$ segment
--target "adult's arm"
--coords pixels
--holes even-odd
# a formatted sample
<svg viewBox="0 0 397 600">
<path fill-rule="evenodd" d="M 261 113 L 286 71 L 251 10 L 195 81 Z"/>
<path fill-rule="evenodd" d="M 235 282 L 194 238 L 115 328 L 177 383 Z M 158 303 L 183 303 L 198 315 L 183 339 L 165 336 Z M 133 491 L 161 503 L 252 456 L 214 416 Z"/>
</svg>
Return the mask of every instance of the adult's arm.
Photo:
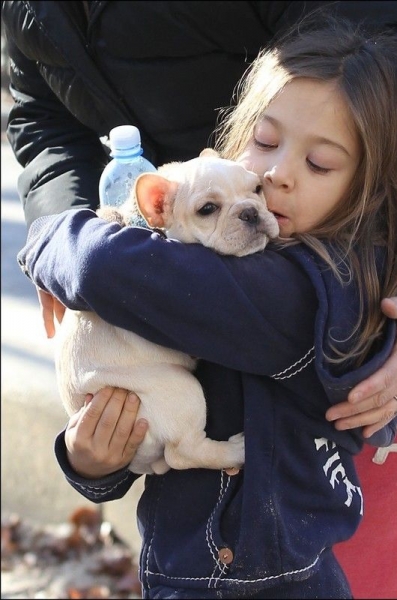
<svg viewBox="0 0 397 600">
<path fill-rule="evenodd" d="M 8 37 L 7 42 L 12 67 L 10 73 L 11 81 L 10 90 L 15 102 L 10 111 L 7 129 L 7 136 L 17 160 L 25 168 L 18 180 L 18 189 L 22 202 L 27 225 L 40 216 L 58 213 L 72 207 L 88 207 L 96 210 L 98 203 L 98 187 L 100 175 L 109 160 L 97 134 L 84 125 L 72 115 L 50 89 L 39 72 L 34 61 L 28 59 L 18 48 L 12 37 Z"/>
</svg>

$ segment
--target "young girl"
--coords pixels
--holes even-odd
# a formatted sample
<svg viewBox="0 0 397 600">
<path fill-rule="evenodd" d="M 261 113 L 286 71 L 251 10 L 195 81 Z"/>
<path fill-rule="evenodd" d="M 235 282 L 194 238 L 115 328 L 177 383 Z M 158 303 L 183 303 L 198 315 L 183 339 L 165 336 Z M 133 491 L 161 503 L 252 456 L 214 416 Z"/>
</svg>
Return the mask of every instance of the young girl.
<svg viewBox="0 0 397 600">
<path fill-rule="evenodd" d="M 35 283 L 73 309 L 94 311 L 111 323 L 200 358 L 197 374 L 208 400 L 208 436 L 223 440 L 244 429 L 246 450 L 245 467 L 240 472 L 203 470 L 171 471 L 162 476 L 147 476 L 145 490 L 138 507 L 138 520 L 143 539 L 140 568 L 144 598 L 351 598 L 350 587 L 332 552 L 333 545 L 354 535 L 363 513 L 363 500 L 352 458 L 363 446 L 362 430 L 337 431 L 324 415 L 330 406 L 344 399 L 349 389 L 376 370 L 390 354 L 395 340 L 395 324 L 379 313 L 380 298 L 397 294 L 397 104 L 396 37 L 369 37 L 341 22 L 315 30 L 301 31 L 258 58 L 246 80 L 241 100 L 227 121 L 221 137 L 222 153 L 261 175 L 268 206 L 278 218 L 281 239 L 263 252 L 245 258 L 223 257 L 197 244 L 185 245 L 138 228 L 119 229 L 84 208 L 34 222 L 27 245 L 19 255 L 20 263 Z M 56 443 L 57 457 L 70 483 L 86 497 L 98 503 L 122 497 L 137 478 L 126 468 L 140 434 L 133 429 L 135 399 L 121 390 L 103 390 L 73 418 Z M 388 445 L 395 435 L 395 421 L 370 438 L 374 444 Z"/>
</svg>

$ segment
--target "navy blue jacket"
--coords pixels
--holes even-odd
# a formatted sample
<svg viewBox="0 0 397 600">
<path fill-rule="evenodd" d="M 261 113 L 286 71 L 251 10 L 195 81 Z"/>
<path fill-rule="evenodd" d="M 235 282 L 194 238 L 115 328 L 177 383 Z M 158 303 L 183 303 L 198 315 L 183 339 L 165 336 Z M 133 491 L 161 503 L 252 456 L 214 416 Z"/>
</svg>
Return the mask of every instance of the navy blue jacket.
<svg viewBox="0 0 397 600">
<path fill-rule="evenodd" d="M 352 284 L 341 286 L 327 267 L 302 244 L 281 251 L 271 245 L 263 252 L 242 258 L 220 256 L 197 244 L 186 245 L 140 228 L 124 228 L 105 222 L 86 208 L 36 220 L 31 227 L 27 243 L 18 257 L 21 266 L 39 286 L 53 294 L 72 309 L 93 310 L 110 323 L 134 331 L 152 341 L 181 350 L 200 358 L 197 376 L 203 385 L 208 404 L 208 434 L 215 439 L 225 439 L 244 428 L 246 443 L 246 467 L 236 476 L 229 476 L 223 471 L 200 470 L 170 471 L 162 476 L 147 476 L 145 490 L 138 506 L 138 520 L 143 539 L 140 567 L 144 588 L 163 586 L 186 588 L 200 598 L 252 592 L 309 577 L 319 567 L 323 553 L 336 543 L 349 538 L 357 528 L 363 512 L 363 500 L 353 458 L 363 445 L 361 430 L 337 431 L 323 416 L 329 406 L 344 399 L 354 385 L 378 369 L 391 352 L 395 338 L 395 323 L 389 320 L 372 354 L 360 368 L 332 366 L 323 356 L 332 353 L 328 337 L 331 330 L 334 338 L 346 340 L 357 320 L 356 288 Z M 125 468 L 100 480 L 85 480 L 72 471 L 67 461 L 63 433 L 56 439 L 56 455 L 71 485 L 88 499 L 99 502 L 121 498 L 137 477 Z M 374 444 L 389 445 L 395 435 L 395 422 L 371 438 Z"/>
</svg>

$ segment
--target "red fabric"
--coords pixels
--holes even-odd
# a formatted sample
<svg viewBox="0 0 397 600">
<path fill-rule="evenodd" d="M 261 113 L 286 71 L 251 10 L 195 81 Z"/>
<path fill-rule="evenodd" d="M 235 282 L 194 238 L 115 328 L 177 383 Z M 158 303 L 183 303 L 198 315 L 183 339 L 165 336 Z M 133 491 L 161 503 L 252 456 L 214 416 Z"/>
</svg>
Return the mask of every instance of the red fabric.
<svg viewBox="0 0 397 600">
<path fill-rule="evenodd" d="M 364 501 L 364 516 L 360 526 L 351 540 L 335 546 L 335 553 L 349 579 L 354 599 L 397 599 L 397 452 L 390 452 L 382 465 L 375 464 L 372 460 L 377 450 L 367 445 L 357 458 L 356 463 L 360 478 Z"/>
</svg>

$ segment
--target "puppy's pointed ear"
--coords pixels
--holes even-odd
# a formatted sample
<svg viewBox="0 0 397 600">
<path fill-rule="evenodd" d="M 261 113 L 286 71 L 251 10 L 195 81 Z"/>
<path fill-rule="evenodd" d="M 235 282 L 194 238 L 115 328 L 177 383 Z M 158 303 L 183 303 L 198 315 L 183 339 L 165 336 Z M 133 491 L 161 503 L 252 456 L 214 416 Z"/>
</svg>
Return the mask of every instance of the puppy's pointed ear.
<svg viewBox="0 0 397 600">
<path fill-rule="evenodd" d="M 177 190 L 178 184 L 167 179 L 157 174 L 151 173 L 144 173 L 137 178 L 135 185 L 135 194 L 138 207 L 141 213 L 147 222 L 152 228 L 156 227 L 161 228 L 165 227 L 172 210 L 173 201 Z"/>
<path fill-rule="evenodd" d="M 206 156 L 219 157 L 219 153 L 215 150 L 211 148 L 204 148 L 200 153 L 199 157 Z"/>
</svg>

